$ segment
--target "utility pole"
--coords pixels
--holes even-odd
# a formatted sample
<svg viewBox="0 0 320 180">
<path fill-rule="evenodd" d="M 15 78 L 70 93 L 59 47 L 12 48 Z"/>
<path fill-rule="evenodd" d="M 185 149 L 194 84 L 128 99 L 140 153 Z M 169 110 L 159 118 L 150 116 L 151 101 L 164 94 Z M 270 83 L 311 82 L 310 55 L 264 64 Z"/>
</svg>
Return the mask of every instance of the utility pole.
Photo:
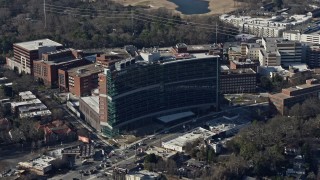
<svg viewBox="0 0 320 180">
<path fill-rule="evenodd" d="M 133 22 L 134 24 L 133 19 L 133 10 L 131 8 L 131 18 L 132 32 L 132 36 L 134 36 L 134 25 Z"/>
<path fill-rule="evenodd" d="M 44 0 L 44 7 L 43 5 L 44 13 L 44 18 L 45 24 L 44 25 L 44 29 L 46 29 L 47 20 L 46 15 L 46 0 Z"/>
<path fill-rule="evenodd" d="M 216 45 L 218 42 L 218 26 L 217 22 L 215 23 L 216 27 L 216 33 L 215 31 L 216 35 Z"/>
</svg>

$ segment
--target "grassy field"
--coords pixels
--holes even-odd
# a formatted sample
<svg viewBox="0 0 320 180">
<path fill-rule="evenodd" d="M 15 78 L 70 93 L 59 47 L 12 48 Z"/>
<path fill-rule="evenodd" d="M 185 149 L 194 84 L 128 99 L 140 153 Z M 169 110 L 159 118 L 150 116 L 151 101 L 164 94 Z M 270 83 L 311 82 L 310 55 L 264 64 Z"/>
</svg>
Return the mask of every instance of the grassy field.
<svg viewBox="0 0 320 180">
<path fill-rule="evenodd" d="M 119 3 L 128 6 L 126 5 L 139 6 L 148 6 L 153 9 L 158 9 L 156 8 L 164 7 L 168 9 L 172 10 L 180 14 L 182 14 L 174 9 L 178 8 L 177 7 L 177 5 L 167 0 L 113 0 Z M 236 9 L 241 5 L 238 1 L 235 5 L 234 0 L 206 0 L 209 1 L 209 9 L 212 10 L 208 13 L 203 15 L 213 15 L 227 13 Z"/>
</svg>

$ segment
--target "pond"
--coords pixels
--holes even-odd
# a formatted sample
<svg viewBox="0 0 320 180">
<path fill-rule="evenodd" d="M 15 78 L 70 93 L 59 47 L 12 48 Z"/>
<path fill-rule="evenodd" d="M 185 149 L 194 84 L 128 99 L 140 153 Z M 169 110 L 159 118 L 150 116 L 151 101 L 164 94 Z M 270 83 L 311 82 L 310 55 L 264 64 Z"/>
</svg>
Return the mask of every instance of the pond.
<svg viewBox="0 0 320 180">
<path fill-rule="evenodd" d="M 196 14 L 204 14 L 210 12 L 209 6 L 209 2 L 204 0 L 170 0 L 168 1 L 175 3 L 178 7 L 177 6 L 176 10 L 182 13 L 183 14 L 189 15 Z"/>
</svg>

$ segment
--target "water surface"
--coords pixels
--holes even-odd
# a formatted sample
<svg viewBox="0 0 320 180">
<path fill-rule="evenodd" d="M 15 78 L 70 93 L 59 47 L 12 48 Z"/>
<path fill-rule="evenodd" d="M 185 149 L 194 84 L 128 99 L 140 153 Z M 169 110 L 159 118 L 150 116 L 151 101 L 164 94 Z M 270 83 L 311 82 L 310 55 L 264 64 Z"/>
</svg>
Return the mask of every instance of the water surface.
<svg viewBox="0 0 320 180">
<path fill-rule="evenodd" d="M 183 14 L 189 15 L 196 14 L 204 14 L 210 12 L 209 6 L 209 2 L 208 1 L 200 0 L 170 0 L 168 1 L 175 3 L 178 7 L 175 9 Z"/>
</svg>

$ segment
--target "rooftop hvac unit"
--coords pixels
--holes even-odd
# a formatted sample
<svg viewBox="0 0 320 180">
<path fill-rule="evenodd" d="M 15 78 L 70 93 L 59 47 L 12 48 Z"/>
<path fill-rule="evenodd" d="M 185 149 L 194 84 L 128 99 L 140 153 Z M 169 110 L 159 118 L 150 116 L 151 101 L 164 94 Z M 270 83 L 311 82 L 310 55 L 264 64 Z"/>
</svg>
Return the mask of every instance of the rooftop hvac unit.
<svg viewBox="0 0 320 180">
<path fill-rule="evenodd" d="M 77 73 L 80 74 L 84 73 L 85 69 L 79 69 L 78 68 Z"/>
</svg>

